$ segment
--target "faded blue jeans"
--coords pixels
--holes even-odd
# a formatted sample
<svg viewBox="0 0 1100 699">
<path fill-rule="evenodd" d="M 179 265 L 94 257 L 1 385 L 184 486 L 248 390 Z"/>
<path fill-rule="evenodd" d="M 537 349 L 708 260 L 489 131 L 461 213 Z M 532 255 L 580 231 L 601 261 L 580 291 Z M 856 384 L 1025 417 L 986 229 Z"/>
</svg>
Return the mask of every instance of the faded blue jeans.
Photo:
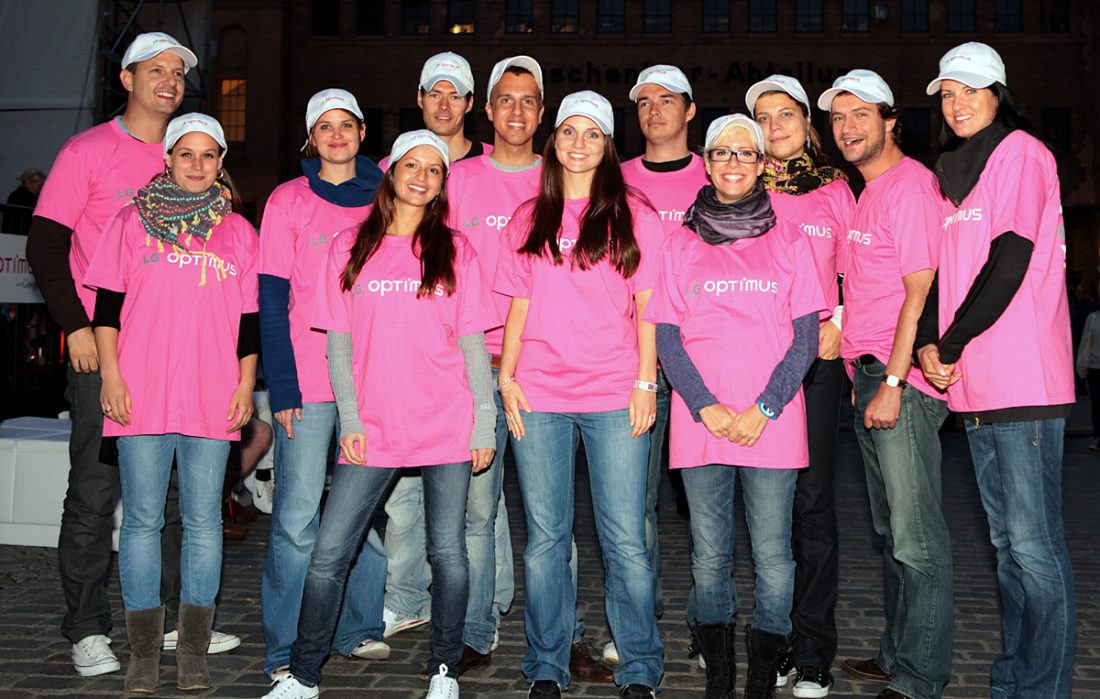
<svg viewBox="0 0 1100 699">
<path fill-rule="evenodd" d="M 214 606 L 220 587 L 223 540 L 221 509 L 221 498 L 230 445 L 229 441 L 173 434 L 128 436 L 117 438 L 123 501 L 123 520 L 120 532 L 119 571 L 124 606 L 128 612 L 160 607 L 161 541 L 166 498 L 174 456 L 177 464 L 181 514 L 184 532 L 181 553 L 181 603 L 199 606 Z"/>
<path fill-rule="evenodd" d="M 991 696 L 995 699 L 1060 699 L 1070 697 L 1075 648 L 1075 597 L 1073 575 L 1063 532 L 1062 507 L 1062 462 L 1065 419 L 1057 419 L 976 425 L 968 420 L 966 429 L 980 493 L 990 527 L 990 538 L 997 550 L 997 573 L 1002 605 L 1002 650 L 991 669 Z"/>
<path fill-rule="evenodd" d="M 315 687 L 320 681 L 320 667 L 327 656 L 338 619 L 352 561 L 360 549 L 368 528 L 402 470 L 337 464 L 305 583 L 296 639 L 291 649 L 290 672 L 305 684 Z M 427 547 L 433 575 L 432 604 L 431 656 L 426 668 L 429 675 L 436 675 L 441 665 L 447 665 L 450 677 L 456 677 L 463 650 L 462 636 L 468 592 L 468 571 L 464 537 L 466 494 L 471 473 L 471 461 L 423 467 Z"/>
<path fill-rule="evenodd" d="M 653 576 L 645 543 L 645 513 L 649 433 L 633 439 L 627 409 L 613 411 L 588 413 L 524 412 L 525 437 L 512 441 L 527 520 L 528 540 L 524 558 L 526 590 L 525 613 L 528 649 L 521 668 L 528 681 L 551 680 L 568 687 L 570 650 L 577 624 L 575 587 L 569 583 L 575 494 L 574 472 L 577 443 L 582 436 L 586 451 L 596 527 L 603 555 L 604 571 L 604 596 L 607 619 L 621 659 L 614 677 L 620 686 L 635 683 L 657 688 L 663 674 L 662 645 L 658 634 L 653 602 Z"/>
<path fill-rule="evenodd" d="M 295 439 L 289 439 L 285 429 L 275 422 L 275 492 L 270 536 L 261 584 L 262 620 L 266 649 L 264 671 L 268 674 L 289 664 L 291 643 L 295 640 L 305 578 L 319 530 L 321 502 L 337 416 L 335 402 L 305 403 L 302 407 L 302 420 L 293 422 Z M 351 571 L 331 650 L 339 655 L 348 655 L 364 640 L 379 640 L 383 637 L 382 594 L 386 573 L 386 559 L 378 535 L 372 528 Z"/>
<path fill-rule="evenodd" d="M 790 614 L 793 596 L 795 567 L 791 545 L 793 502 L 798 470 L 742 467 L 726 465 L 708 465 L 683 469 L 681 473 L 690 507 L 691 559 L 694 593 L 695 622 L 700 625 L 736 623 L 737 609 L 736 589 L 732 578 L 736 524 L 734 507 L 737 484 L 740 480 L 750 538 L 755 577 L 753 625 L 755 629 L 785 636 L 791 633 Z"/>
<path fill-rule="evenodd" d="M 894 429 L 865 429 L 863 411 L 878 392 L 885 366 L 878 360 L 865 364 L 855 363 L 853 380 L 855 396 L 854 429 L 863 457 L 874 530 L 884 538 L 884 600 L 886 621 L 876 662 L 893 677 L 889 688 L 914 699 L 939 699 L 950 675 L 953 640 L 953 577 L 950 534 L 942 513 L 941 450 L 938 431 L 947 415 L 946 402 L 910 387 L 903 388 L 901 410 Z"/>
</svg>

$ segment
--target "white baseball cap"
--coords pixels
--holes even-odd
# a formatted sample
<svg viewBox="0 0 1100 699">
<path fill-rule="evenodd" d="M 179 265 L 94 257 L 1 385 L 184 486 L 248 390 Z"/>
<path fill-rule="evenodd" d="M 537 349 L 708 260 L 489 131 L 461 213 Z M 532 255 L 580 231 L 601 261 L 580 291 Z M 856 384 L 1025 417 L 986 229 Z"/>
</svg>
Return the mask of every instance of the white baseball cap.
<svg viewBox="0 0 1100 699">
<path fill-rule="evenodd" d="M 591 119 L 605 135 L 612 135 L 614 131 L 614 116 L 613 109 L 609 101 L 596 92 L 585 90 L 569 94 L 562 101 L 558 109 L 555 125 L 555 129 L 571 116 L 582 116 Z"/>
<path fill-rule="evenodd" d="M 437 135 L 426 129 L 404 132 L 396 138 L 391 148 L 390 157 L 390 168 L 412 149 L 424 145 L 434 148 L 441 155 L 444 165 L 449 167 L 449 148 L 445 141 Z"/>
<path fill-rule="evenodd" d="M 1007 84 L 1005 66 L 998 52 L 986 44 L 978 42 L 966 42 L 948 51 L 939 61 L 939 76 L 929 84 L 926 90 L 928 95 L 935 95 L 939 90 L 941 81 L 947 79 L 956 81 L 973 88 L 986 88 L 994 83 Z"/>
<path fill-rule="evenodd" d="M 320 90 L 311 97 L 307 105 L 306 116 L 307 133 L 311 131 L 313 127 L 322 115 L 326 112 L 333 109 L 342 109 L 356 116 L 359 120 L 363 120 L 363 114 L 354 96 L 346 90 L 335 88 Z"/>
<path fill-rule="evenodd" d="M 185 73 L 198 65 L 198 59 L 192 51 L 181 44 L 173 37 L 167 34 L 159 32 L 151 32 L 138 35 L 127 48 L 122 58 L 121 64 L 123 68 L 148 60 L 162 53 L 167 52 L 179 56 L 183 62 Z"/>
<path fill-rule="evenodd" d="M 443 81 L 450 82 L 459 94 L 464 95 L 472 93 L 474 88 L 474 80 L 469 63 L 461 56 L 452 52 L 442 52 L 431 57 L 425 62 L 420 75 L 419 87 L 426 91 L 431 91 L 438 82 Z"/>
<path fill-rule="evenodd" d="M 756 143 L 756 151 L 764 153 L 764 138 L 762 130 L 755 120 L 743 114 L 736 113 L 716 118 L 708 127 L 705 140 L 705 150 L 710 150 L 718 138 L 723 132 L 732 127 L 738 127 L 743 128 L 752 134 Z"/>
<path fill-rule="evenodd" d="M 529 56 L 521 55 L 504 59 L 496 63 L 491 72 L 487 90 L 487 100 L 491 101 L 492 89 L 503 76 L 508 68 L 514 66 L 526 69 L 533 74 L 539 89 L 540 97 L 544 97 L 543 75 L 539 63 Z"/>
<path fill-rule="evenodd" d="M 808 96 L 800 82 L 794 77 L 778 74 L 774 74 L 752 85 L 748 90 L 745 97 L 746 105 L 750 113 L 754 113 L 757 100 L 766 92 L 777 91 L 783 92 L 805 106 L 808 111 L 811 107 Z"/>
<path fill-rule="evenodd" d="M 662 64 L 658 64 L 644 69 L 639 75 L 635 84 L 629 93 L 629 99 L 636 102 L 641 88 L 647 84 L 655 84 L 680 94 L 687 94 L 689 98 L 693 98 L 691 86 L 685 74 L 678 67 Z"/>
<path fill-rule="evenodd" d="M 167 126 L 164 142 L 164 153 L 167 154 L 184 135 L 194 132 L 204 133 L 212 138 L 221 147 L 223 157 L 228 149 L 223 130 L 221 124 L 213 117 L 202 113 L 192 112 L 172 119 Z"/>
<path fill-rule="evenodd" d="M 832 87 L 824 91 L 818 99 L 818 108 L 825 111 L 830 111 L 833 99 L 842 92 L 849 92 L 865 102 L 875 104 L 884 103 L 890 106 L 894 106 L 894 99 L 893 94 L 886 82 L 874 71 L 863 69 L 855 69 L 840 77 L 833 82 Z"/>
</svg>

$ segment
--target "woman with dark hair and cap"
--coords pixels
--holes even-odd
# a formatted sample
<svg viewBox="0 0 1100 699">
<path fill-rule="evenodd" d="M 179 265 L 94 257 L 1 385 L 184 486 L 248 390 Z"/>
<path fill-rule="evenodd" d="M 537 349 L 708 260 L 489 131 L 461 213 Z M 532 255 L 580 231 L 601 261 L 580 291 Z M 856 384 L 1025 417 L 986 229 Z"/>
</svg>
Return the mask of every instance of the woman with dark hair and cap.
<svg viewBox="0 0 1100 699">
<path fill-rule="evenodd" d="M 749 665 L 745 699 L 768 699 L 774 696 L 777 669 L 788 651 L 795 569 L 791 548 L 791 527 L 796 477 L 809 461 L 802 381 L 818 350 L 819 314 L 826 306 L 808 242 L 794 224 L 776 217 L 763 183 L 764 137 L 759 125 L 743 114 L 719 117 L 708 127 L 704 157 L 712 184 L 703 188 L 685 216 L 685 226 L 672 233 L 662 248 L 659 280 L 646 319 L 657 324 L 657 344 L 661 362 L 675 392 L 671 414 L 670 467 L 681 471 L 691 511 L 690 525 L 696 625 L 693 630 L 706 662 L 708 699 L 734 697 L 736 678 L 735 653 L 737 602 L 733 580 L 736 488 L 741 487 L 750 532 L 756 580 L 754 618 L 748 629 Z"/>
<path fill-rule="evenodd" d="M 254 228 L 234 210 L 235 194 L 222 166 L 227 147 L 222 128 L 214 118 L 192 112 L 168 123 L 164 143 L 165 173 L 157 176 L 107 225 L 83 282 L 97 291 L 93 324 L 102 380 L 100 403 L 105 418 L 103 437 L 116 437 L 124 507 L 119 546 L 119 572 L 131 653 L 125 683 L 127 692 L 157 692 L 165 610 L 160 595 L 161 543 L 166 495 L 175 457 L 184 534 L 180 557 L 182 586 L 176 651 L 177 685 L 181 690 L 210 687 L 206 658 L 221 575 L 222 544 L 221 497 L 229 449 L 252 414 L 258 343 L 256 267 L 258 240 Z"/>
<path fill-rule="evenodd" d="M 483 331 L 500 323 L 475 251 L 465 238 L 449 228 L 446 180 L 450 157 L 446 142 L 428 130 L 404 133 L 395 140 L 376 200 L 362 224 L 341 232 L 333 242 L 321 274 L 311 324 L 327 332 L 328 369 L 340 421 L 340 454 L 306 577 L 288 673 L 279 675 L 266 699 L 311 699 L 320 695 L 321 666 L 327 657 L 340 615 L 350 569 L 371 524 L 397 479 L 410 468 L 421 468 L 425 498 L 424 515 L 432 577 L 431 644 L 426 669 L 431 678 L 426 699 L 459 699 L 458 667 L 463 654 L 463 629 L 468 593 L 468 568 L 465 547 L 466 496 L 471 474 L 488 468 L 495 452 L 495 406 Z"/>
<path fill-rule="evenodd" d="M 260 229 L 259 276 L 259 312 L 264 370 L 275 426 L 274 462 L 275 488 L 270 537 L 262 578 L 262 619 L 266 650 L 264 670 L 270 677 L 287 669 L 295 636 L 304 582 L 320 521 L 320 509 L 332 436 L 337 424 L 337 407 L 329 379 L 324 335 L 312 330 L 311 318 L 319 289 L 321 272 L 336 233 L 364 221 L 383 174 L 371 160 L 359 153 L 365 130 L 362 112 L 353 94 L 341 89 L 326 89 L 315 93 L 307 103 L 305 157 L 301 162 L 303 175 L 278 186 L 267 200 Z M 386 573 L 385 556 L 377 534 L 371 532 L 351 572 L 349 590 L 331 647 L 334 653 L 369 659 L 385 659 L 390 653 L 383 636 L 381 596 Z"/>
<path fill-rule="evenodd" d="M 997 555 L 997 571 L 1002 608 L 1002 651 L 990 669 L 992 697 L 1061 699 L 1070 696 L 1075 642 L 1075 602 L 1073 576 L 1063 530 L 1062 507 L 1063 440 L 1065 421 L 1075 401 L 1071 332 L 1065 280 L 1065 245 L 1056 162 L 1048 148 L 1038 139 L 1007 85 L 1004 65 L 996 50 L 974 41 L 952 49 L 940 60 L 938 77 L 928 85 L 928 95 L 938 95 L 944 119 L 945 150 L 935 168 L 944 198 L 944 229 L 936 281 L 921 319 L 915 348 L 926 378 L 947 396 L 949 408 L 963 416 L 979 488 Z"/>
<path fill-rule="evenodd" d="M 838 531 L 835 504 L 835 469 L 838 422 L 845 381 L 840 349 L 842 312 L 837 257 L 853 217 L 855 201 L 842 170 L 825 165 L 821 141 L 810 120 L 810 101 L 798 79 L 774 74 L 749 88 L 745 101 L 764 134 L 766 156 L 762 178 L 777 218 L 796 227 L 808 243 L 827 303 L 819 319 L 817 355 L 803 380 L 810 462 L 808 468 L 798 472 L 792 527 L 792 545 L 796 564 L 794 598 L 791 616 L 793 627 L 791 653 L 780 668 L 777 684 L 786 685 L 794 672 L 793 696 L 800 698 L 827 697 L 833 680 L 830 671 L 837 649 L 837 633 L 834 613 L 838 591 Z"/>
</svg>

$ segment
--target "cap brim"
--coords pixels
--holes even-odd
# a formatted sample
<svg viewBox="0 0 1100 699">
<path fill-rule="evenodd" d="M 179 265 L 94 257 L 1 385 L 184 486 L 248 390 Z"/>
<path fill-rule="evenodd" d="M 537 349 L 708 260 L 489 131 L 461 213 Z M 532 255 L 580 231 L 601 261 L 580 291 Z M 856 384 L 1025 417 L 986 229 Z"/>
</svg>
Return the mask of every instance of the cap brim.
<svg viewBox="0 0 1100 699">
<path fill-rule="evenodd" d="M 647 79 L 646 81 L 635 85 L 630 91 L 628 96 L 631 101 L 637 101 L 639 92 L 645 85 L 654 84 L 669 90 L 677 94 L 687 94 L 691 97 L 690 91 L 684 89 L 680 86 L 674 85 L 669 82 L 655 79 Z"/>
<path fill-rule="evenodd" d="M 987 76 L 983 76 L 971 73 L 953 71 L 942 74 L 928 84 L 925 92 L 930 96 L 938 93 L 940 89 L 940 83 L 944 80 L 953 80 L 959 82 L 972 88 L 980 89 L 987 88 L 997 81 Z"/>
<path fill-rule="evenodd" d="M 436 84 L 443 81 L 450 82 L 460 94 L 464 96 L 473 92 L 472 86 L 467 85 L 465 81 L 458 77 L 444 74 L 440 74 L 432 77 L 428 84 L 422 84 L 421 87 L 426 91 L 430 91 L 434 88 Z"/>
<path fill-rule="evenodd" d="M 880 96 L 876 96 L 858 89 L 853 89 L 849 87 L 843 87 L 841 88 L 830 88 L 823 92 L 818 99 L 817 105 L 819 109 L 827 112 L 831 111 L 831 105 L 834 98 L 838 95 L 846 92 L 854 95 L 858 98 L 870 104 L 890 104 Z"/>
<path fill-rule="evenodd" d="M 535 59 L 525 56 L 518 56 L 508 62 L 505 71 L 507 70 L 507 67 L 515 66 L 524 68 L 530 71 L 535 77 L 541 93 L 544 93 L 543 75 L 541 67 Z"/>
</svg>

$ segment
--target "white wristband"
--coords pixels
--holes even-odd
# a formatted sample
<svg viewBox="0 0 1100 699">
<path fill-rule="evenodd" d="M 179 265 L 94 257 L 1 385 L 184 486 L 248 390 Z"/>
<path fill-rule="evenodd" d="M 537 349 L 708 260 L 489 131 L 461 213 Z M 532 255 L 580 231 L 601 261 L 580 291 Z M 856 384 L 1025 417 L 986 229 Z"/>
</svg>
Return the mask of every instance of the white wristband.
<svg viewBox="0 0 1100 699">
<path fill-rule="evenodd" d="M 649 392 L 656 393 L 659 388 L 657 384 L 640 380 L 635 380 L 634 385 L 635 389 L 640 389 Z"/>
</svg>

